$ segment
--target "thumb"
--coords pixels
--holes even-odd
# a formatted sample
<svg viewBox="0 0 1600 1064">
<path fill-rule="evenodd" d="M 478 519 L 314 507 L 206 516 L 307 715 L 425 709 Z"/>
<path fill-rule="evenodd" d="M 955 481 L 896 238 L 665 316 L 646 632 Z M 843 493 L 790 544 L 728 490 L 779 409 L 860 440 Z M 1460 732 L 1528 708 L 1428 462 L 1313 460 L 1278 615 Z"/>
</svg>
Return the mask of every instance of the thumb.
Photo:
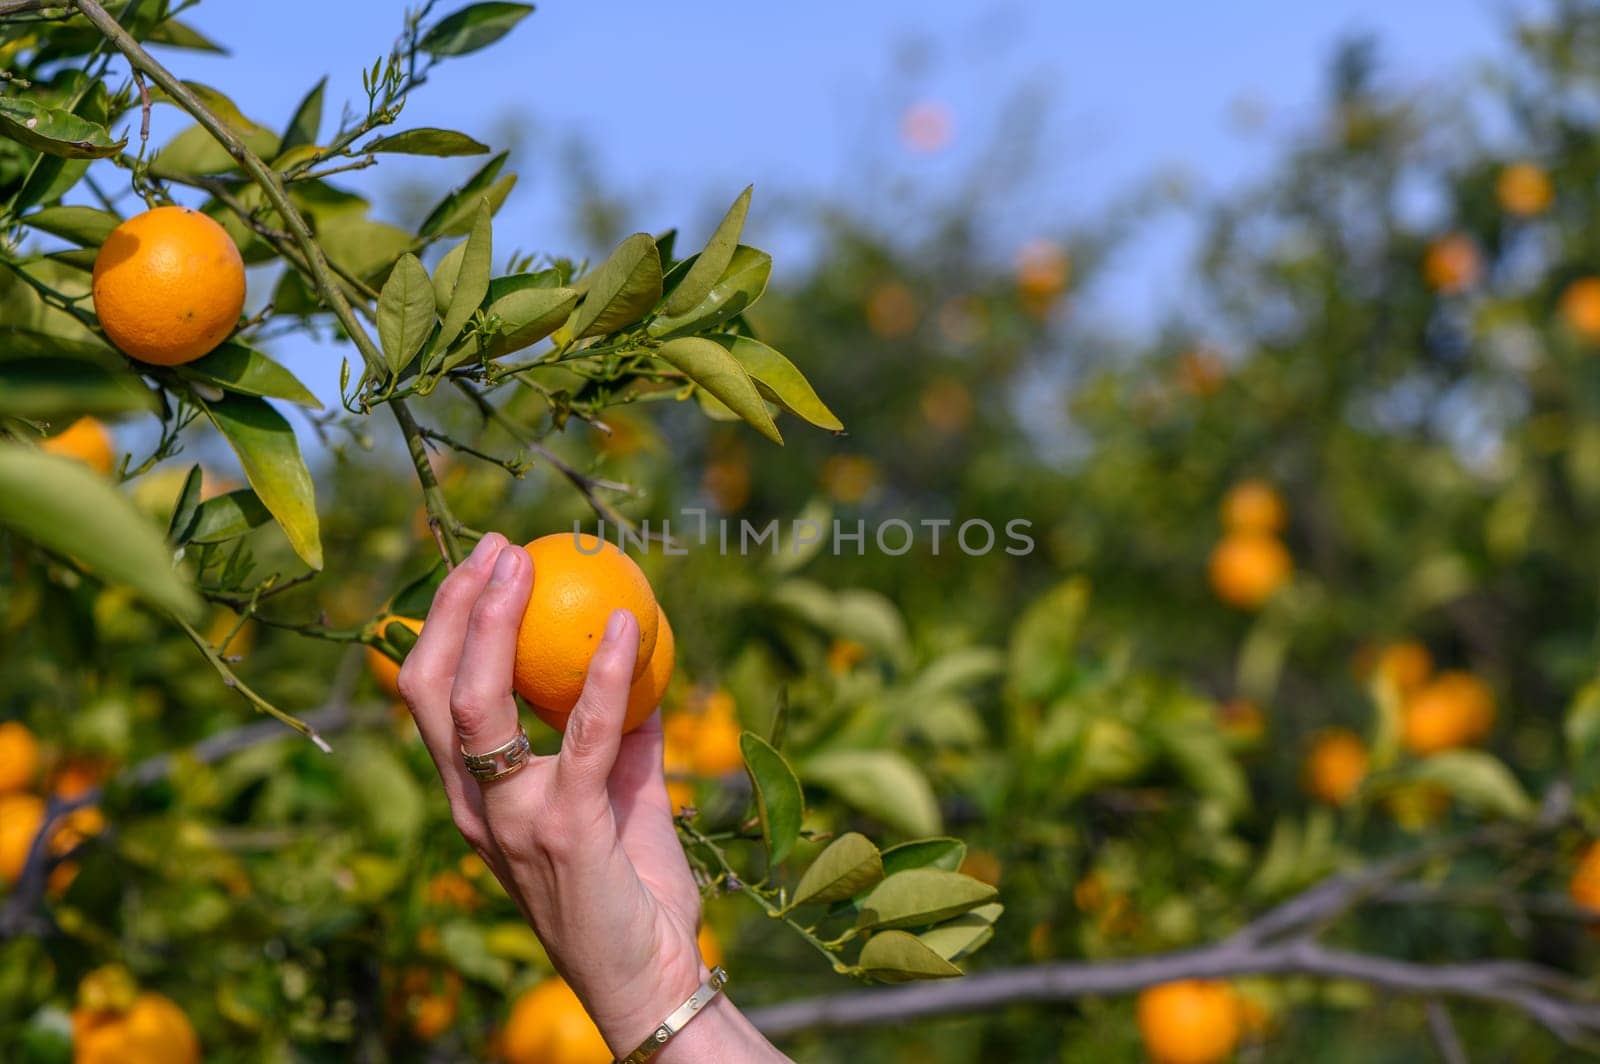
<svg viewBox="0 0 1600 1064">
<path fill-rule="evenodd" d="M 557 762 L 557 771 L 563 791 L 570 789 L 595 794 L 604 792 L 608 776 L 616 762 L 639 643 L 638 624 L 631 612 L 621 608 L 611 613 L 601 641 L 591 659 L 584 688 L 570 715 Z"/>
</svg>

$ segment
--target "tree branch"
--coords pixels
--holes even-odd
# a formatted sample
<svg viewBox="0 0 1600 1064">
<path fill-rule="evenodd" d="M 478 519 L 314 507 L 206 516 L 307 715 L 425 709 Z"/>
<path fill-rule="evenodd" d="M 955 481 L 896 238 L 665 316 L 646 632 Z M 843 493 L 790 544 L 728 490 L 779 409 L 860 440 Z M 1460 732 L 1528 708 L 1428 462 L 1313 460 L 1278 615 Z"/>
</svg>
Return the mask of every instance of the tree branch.
<svg viewBox="0 0 1600 1064">
<path fill-rule="evenodd" d="M 95 0 L 73 0 L 73 4 L 128 61 L 133 68 L 146 74 L 199 123 L 260 186 L 289 229 L 299 247 L 317 289 L 359 351 L 371 371 L 384 371 L 385 365 L 381 352 L 356 316 L 311 229 L 287 193 L 282 177 L 260 158 L 180 80 L 157 61 Z M 454 530 L 460 525 L 451 513 L 427 461 L 416 423 L 399 400 L 389 403 L 408 441 L 428 509 L 438 528 L 441 547 L 450 563 L 459 562 L 462 551 Z M 414 461 L 420 452 L 425 460 Z"/>
</svg>

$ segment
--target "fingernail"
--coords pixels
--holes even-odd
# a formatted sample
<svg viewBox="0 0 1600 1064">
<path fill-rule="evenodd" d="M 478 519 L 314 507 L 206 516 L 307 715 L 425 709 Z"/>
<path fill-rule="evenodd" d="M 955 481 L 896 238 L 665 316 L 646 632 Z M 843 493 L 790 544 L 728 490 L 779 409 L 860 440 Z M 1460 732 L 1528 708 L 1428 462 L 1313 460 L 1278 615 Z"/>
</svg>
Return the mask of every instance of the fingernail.
<svg viewBox="0 0 1600 1064">
<path fill-rule="evenodd" d="M 507 549 L 501 552 L 496 562 L 491 579 L 492 583 L 506 583 L 512 580 L 516 572 L 518 551 Z"/>
<path fill-rule="evenodd" d="M 482 565 L 498 548 L 499 536 L 494 533 L 489 533 L 479 540 L 469 555 L 465 564 L 473 566 Z"/>
<path fill-rule="evenodd" d="M 612 643 L 622 639 L 626 632 L 631 616 L 628 610 L 622 609 L 615 609 L 609 616 L 602 641 Z"/>
</svg>

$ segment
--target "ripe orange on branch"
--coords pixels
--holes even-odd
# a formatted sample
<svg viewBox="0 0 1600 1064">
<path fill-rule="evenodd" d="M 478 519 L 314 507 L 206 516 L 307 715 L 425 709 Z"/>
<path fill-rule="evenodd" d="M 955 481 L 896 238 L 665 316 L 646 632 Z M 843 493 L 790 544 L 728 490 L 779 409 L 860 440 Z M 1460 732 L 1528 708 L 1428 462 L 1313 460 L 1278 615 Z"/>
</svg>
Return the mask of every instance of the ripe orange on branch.
<svg viewBox="0 0 1600 1064">
<path fill-rule="evenodd" d="M 136 360 L 171 367 L 191 362 L 210 352 L 235 329 L 244 303 L 246 285 L 242 256 L 224 228 L 205 214 L 178 205 L 151 209 L 116 226 L 102 245 L 94 262 L 92 289 L 94 307 L 104 332 L 119 349 Z"/>
<path fill-rule="evenodd" d="M 1411 753 L 1422 756 L 1480 741 L 1492 730 L 1496 714 L 1493 695 L 1485 683 L 1469 672 L 1451 671 L 1443 673 L 1413 695 L 1404 707 L 1402 717 L 1402 736 L 1404 744 Z"/>
<path fill-rule="evenodd" d="M 366 650 L 368 669 L 378 686 L 391 698 L 399 698 L 398 681 L 400 665 L 376 648 L 368 646 Z M 420 634 L 424 622 L 411 618 L 396 616 L 390 616 L 383 619 L 377 627 L 381 635 L 391 623 L 397 623 L 414 632 Z"/>
<path fill-rule="evenodd" d="M 1208 575 L 1214 592 L 1227 604 L 1244 609 L 1258 609 L 1290 578 L 1294 564 L 1286 547 L 1274 536 L 1260 532 L 1239 532 L 1228 533 L 1214 550 L 1209 561 Z"/>
<path fill-rule="evenodd" d="M 1346 729 L 1331 729 L 1322 733 L 1314 742 L 1305 764 L 1304 783 L 1308 792 L 1318 800 L 1334 805 L 1342 805 L 1354 794 L 1367 774 L 1369 761 L 1367 750 L 1358 736 Z"/>
<path fill-rule="evenodd" d="M 539 717 L 561 730 L 583 688 L 592 655 L 598 647 L 612 611 L 627 608 L 636 619 L 640 644 L 633 672 L 635 682 L 662 669 L 670 678 L 670 667 L 663 662 L 652 667 L 663 619 L 647 578 L 637 564 L 613 544 L 589 535 L 566 532 L 544 536 L 525 545 L 534 565 L 533 584 L 519 633 L 513 680 L 515 691 L 540 710 Z"/>
<path fill-rule="evenodd" d="M 570 987 L 561 978 L 550 978 L 522 994 L 514 1003 L 501 1037 L 501 1055 L 508 1064 L 608 1064 L 613 1058 L 608 1046 Z"/>
<path fill-rule="evenodd" d="M 1281 532 L 1287 520 L 1287 508 L 1282 498 L 1273 486 L 1263 480 L 1246 480 L 1238 483 L 1225 496 L 1222 508 L 1223 526 L 1232 532 L 1249 532 L 1271 534 Z"/>
<path fill-rule="evenodd" d="M 201 1058 L 199 1042 L 193 1027 L 183 1010 L 168 997 L 147 991 L 138 995 L 126 1009 L 99 1011 L 81 1006 L 73 1011 L 72 1020 L 75 1064 L 198 1064 Z"/>
<path fill-rule="evenodd" d="M 28 788 L 37 776 L 40 764 L 40 753 L 38 740 L 28 728 L 20 722 L 10 721 L 0 724 L 0 793 L 22 790 Z"/>
</svg>

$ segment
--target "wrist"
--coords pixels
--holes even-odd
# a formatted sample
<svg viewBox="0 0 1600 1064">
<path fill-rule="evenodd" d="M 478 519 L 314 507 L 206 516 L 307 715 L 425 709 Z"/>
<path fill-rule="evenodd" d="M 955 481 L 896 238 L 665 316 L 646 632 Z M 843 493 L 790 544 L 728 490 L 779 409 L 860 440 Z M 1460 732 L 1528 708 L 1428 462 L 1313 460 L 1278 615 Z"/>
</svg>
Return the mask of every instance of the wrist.
<svg viewBox="0 0 1600 1064">
<path fill-rule="evenodd" d="M 782 1060 L 724 992 L 719 995 L 653 1057 L 650 1064 L 698 1064 L 705 1061 L 722 1060 L 737 1060 L 747 1062 Z"/>
</svg>

